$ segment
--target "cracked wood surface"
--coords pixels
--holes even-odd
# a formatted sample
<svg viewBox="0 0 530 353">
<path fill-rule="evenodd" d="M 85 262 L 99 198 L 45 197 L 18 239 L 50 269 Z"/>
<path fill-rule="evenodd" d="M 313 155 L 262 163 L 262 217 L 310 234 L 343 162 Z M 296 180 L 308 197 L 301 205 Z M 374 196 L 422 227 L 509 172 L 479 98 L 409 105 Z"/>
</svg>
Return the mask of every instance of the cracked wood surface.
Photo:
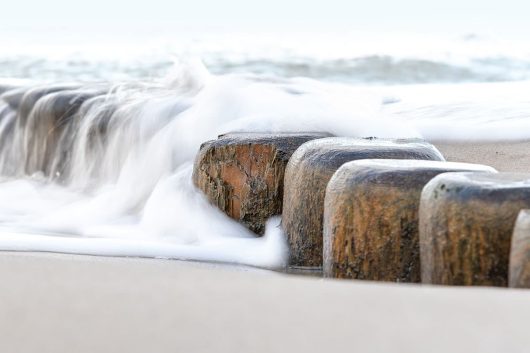
<svg viewBox="0 0 530 353">
<path fill-rule="evenodd" d="M 217 140 L 209 141 L 203 144 L 196 159 L 193 176 L 194 183 L 206 196 L 211 203 L 217 206 L 233 219 L 237 220 L 259 235 L 264 233 L 266 220 L 271 216 L 281 214 L 282 209 L 285 168 L 290 157 L 299 146 L 308 141 L 315 139 L 330 136 L 324 133 L 283 133 L 277 134 L 255 133 L 232 133 L 219 136 Z"/>
</svg>

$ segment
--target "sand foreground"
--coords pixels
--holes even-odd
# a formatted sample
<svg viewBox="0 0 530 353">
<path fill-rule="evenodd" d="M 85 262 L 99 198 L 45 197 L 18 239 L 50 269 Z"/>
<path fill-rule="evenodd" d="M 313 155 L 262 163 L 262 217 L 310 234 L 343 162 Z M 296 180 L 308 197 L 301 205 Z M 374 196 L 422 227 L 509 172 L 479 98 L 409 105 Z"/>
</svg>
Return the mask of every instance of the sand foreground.
<svg viewBox="0 0 530 353">
<path fill-rule="evenodd" d="M 347 351 L 359 352 L 527 352 L 530 342 L 527 324 L 530 317 L 530 295 L 527 291 L 496 289 L 474 289 L 382 284 L 354 281 L 337 281 L 298 277 L 263 272 L 172 261 L 104 258 L 79 256 L 27 253 L 4 253 L 0 258 L 0 275 L 2 282 L 0 293 L 0 333 L 0 351 L 5 352 L 317 352 Z"/>
<path fill-rule="evenodd" d="M 530 291 L 486 288 L 458 288 L 389 284 L 355 281 L 338 281 L 288 275 L 236 267 L 176 261 L 97 257 L 36 253 L 17 253 L 5 252 L 0 254 L 0 352 L 250 352 L 331 352 L 336 351 L 371 352 L 527 352 L 530 346 L 528 327 L 530 316 Z M 488 164 L 502 171 L 530 172 L 530 142 L 498 143 L 435 143 L 448 160 Z"/>
<path fill-rule="evenodd" d="M 512 141 L 480 142 L 459 142 L 433 141 L 432 143 L 439 149 L 448 161 L 457 162 L 478 163 L 488 165 L 495 168 L 500 172 L 513 172 L 530 173 L 530 141 Z"/>
</svg>

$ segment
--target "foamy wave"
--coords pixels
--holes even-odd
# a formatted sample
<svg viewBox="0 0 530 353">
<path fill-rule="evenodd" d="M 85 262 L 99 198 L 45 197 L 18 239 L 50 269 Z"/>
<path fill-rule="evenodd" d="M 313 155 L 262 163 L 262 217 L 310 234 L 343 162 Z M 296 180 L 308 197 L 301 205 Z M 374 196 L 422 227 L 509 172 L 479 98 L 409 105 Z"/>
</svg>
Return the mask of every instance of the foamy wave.
<svg viewBox="0 0 530 353">
<path fill-rule="evenodd" d="M 212 75 L 198 62 L 184 62 L 172 71 L 173 75 L 159 82 L 132 83 L 116 85 L 29 85 L 5 92 L 0 99 L 0 229 L 0 249 L 71 252 L 89 254 L 160 257 L 229 262 L 265 267 L 282 267 L 284 258 L 284 238 L 277 228 L 277 220 L 269 224 L 264 238 L 256 239 L 243 227 L 209 204 L 191 183 L 191 164 L 202 142 L 227 132 L 240 130 L 269 131 L 323 131 L 354 136 L 394 135 L 417 136 L 417 132 L 405 124 L 385 120 L 379 113 L 381 97 L 352 87 L 325 85 L 309 80 L 264 80 L 258 77 L 231 75 Z"/>
<path fill-rule="evenodd" d="M 265 267 L 280 267 L 284 264 L 285 244 L 276 220 L 269 224 L 264 238 L 258 239 L 207 202 L 191 183 L 191 164 L 202 142 L 231 131 L 320 131 L 342 136 L 473 138 L 530 138 L 530 101 L 526 97 L 530 82 L 512 83 L 442 85 L 362 86 L 320 82 L 305 78 L 268 78 L 249 74 L 212 75 L 197 61 L 182 63 L 172 70 L 172 75 L 162 80 L 119 84 L 91 84 L 39 85 L 17 82 L 5 83 L 0 101 L 0 249 L 69 252 L 100 255 L 160 257 L 230 262 Z M 9 89 L 22 83 L 21 89 Z"/>
<path fill-rule="evenodd" d="M 317 60 L 305 57 L 268 59 L 259 57 L 248 59 L 230 59 L 214 56 L 202 55 L 204 62 L 212 72 L 217 74 L 238 73 L 250 73 L 273 77 L 304 77 L 328 81 L 358 84 L 398 84 L 431 83 L 494 82 L 530 80 L 530 61 L 506 57 L 480 58 L 472 59 L 468 63 L 460 65 L 441 60 L 440 61 L 417 58 L 400 58 L 387 55 L 377 55 L 355 58 L 344 58 L 332 60 Z M 67 58 L 55 60 L 44 57 L 23 56 L 7 57 L 0 57 L 0 77 L 15 77 L 25 79 L 33 79 L 37 77 L 41 80 L 54 81 L 107 81 L 126 81 L 136 79 L 154 79 L 166 76 L 174 65 L 170 55 L 157 60 L 142 58 L 136 60 L 116 61 L 110 60 L 102 61 L 78 58 Z"/>
</svg>

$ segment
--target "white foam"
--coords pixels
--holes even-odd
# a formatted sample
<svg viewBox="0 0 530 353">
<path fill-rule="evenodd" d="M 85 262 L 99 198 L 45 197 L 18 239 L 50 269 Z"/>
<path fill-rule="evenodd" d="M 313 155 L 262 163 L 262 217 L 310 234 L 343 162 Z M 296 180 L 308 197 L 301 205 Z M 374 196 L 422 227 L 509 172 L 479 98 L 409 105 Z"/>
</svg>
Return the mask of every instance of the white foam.
<svg viewBox="0 0 530 353">
<path fill-rule="evenodd" d="M 436 85 L 438 84 L 401 86 L 392 88 L 386 87 L 379 89 L 381 94 L 390 95 L 396 98 L 397 103 L 385 105 L 383 109 L 385 113 L 397 119 L 401 119 L 415 126 L 424 138 L 434 140 L 518 140 L 530 138 L 530 101 L 526 93 L 530 88 L 530 81 L 522 82 L 456 84 Z"/>
<path fill-rule="evenodd" d="M 192 162 L 202 142 L 231 131 L 323 131 L 342 136 L 415 137 L 475 138 L 494 137 L 513 138 L 530 137 L 527 109 L 530 105 L 523 92 L 529 92 L 530 83 L 478 85 L 478 93 L 472 85 L 365 87 L 319 82 L 307 79 L 270 79 L 249 75 L 212 75 L 197 61 L 183 61 L 170 77 L 160 82 L 118 85 L 105 96 L 99 96 L 94 104 L 85 103 L 70 129 L 63 132 L 50 164 L 58 168 L 27 176 L 26 160 L 37 156 L 45 161 L 44 151 L 34 151 L 31 156 L 16 147 L 28 142 L 23 138 L 43 139 L 26 126 L 0 125 L 0 134 L 12 136 L 0 152 L 0 157 L 14 152 L 21 153 L 18 158 L 0 158 L 0 167 L 5 178 L 0 184 L 0 249 L 68 252 L 97 255 L 158 257 L 229 262 L 265 267 L 282 267 L 285 260 L 285 239 L 278 227 L 278 219 L 269 222 L 264 238 L 256 238 L 240 225 L 209 204 L 191 183 Z M 28 121 L 40 121 L 39 111 L 30 111 Z M 66 155 L 68 159 L 64 170 L 60 168 Z M 107 132 L 98 135 L 102 125 Z M 497 97 L 499 90 L 507 99 Z M 38 106 L 50 104 L 44 99 Z"/>
<path fill-rule="evenodd" d="M 48 160 L 44 150 L 25 150 L 16 158 L 4 158 L 0 164 L 6 179 L 0 186 L 2 222 L 1 248 L 11 250 L 53 251 L 109 255 L 163 257 L 232 262 L 265 267 L 282 266 L 284 257 L 283 238 L 275 224 L 269 224 L 264 238 L 256 238 L 246 229 L 207 203 L 191 183 L 192 162 L 201 143 L 222 133 L 238 130 L 269 131 L 324 131 L 355 136 L 379 134 L 392 135 L 400 131 L 405 135 L 416 136 L 417 132 L 403 125 L 378 119 L 381 97 L 341 86 L 328 86 L 305 80 L 279 81 L 266 81 L 234 75 L 212 77 L 200 64 L 184 62 L 182 68 L 176 68 L 174 76 L 159 84 L 117 86 L 108 96 L 80 109 L 81 116 L 72 120 L 73 128 L 64 131 L 50 163 L 54 167 L 64 165 L 63 157 L 71 153 L 64 170 L 59 169 L 27 176 L 27 159 Z M 42 144 L 47 135 L 36 135 L 29 124 L 15 125 L 10 144 L 2 153 L 14 152 L 20 144 Z M 42 98 L 26 118 L 30 122 L 40 123 L 44 118 L 38 114 L 53 100 Z M 103 121 L 107 125 L 105 136 L 93 135 Z"/>
<path fill-rule="evenodd" d="M 184 54 L 202 58 L 212 72 L 222 74 L 235 72 L 244 73 L 250 72 L 278 77 L 310 77 L 323 80 L 361 84 L 368 83 L 472 82 L 526 80 L 530 79 L 530 49 L 528 42 L 472 35 L 459 36 L 426 34 L 361 32 L 357 31 L 285 33 L 236 33 L 195 33 L 188 31 L 155 34 L 151 33 L 123 34 L 91 31 L 87 34 L 67 35 L 62 31 L 47 30 L 40 33 L 31 32 L 27 34 L 15 32 L 0 33 L 0 45 L 3 49 L 1 55 L 0 77 L 37 78 L 47 80 L 108 80 L 119 81 L 160 78 L 170 72 L 174 58 Z"/>
</svg>

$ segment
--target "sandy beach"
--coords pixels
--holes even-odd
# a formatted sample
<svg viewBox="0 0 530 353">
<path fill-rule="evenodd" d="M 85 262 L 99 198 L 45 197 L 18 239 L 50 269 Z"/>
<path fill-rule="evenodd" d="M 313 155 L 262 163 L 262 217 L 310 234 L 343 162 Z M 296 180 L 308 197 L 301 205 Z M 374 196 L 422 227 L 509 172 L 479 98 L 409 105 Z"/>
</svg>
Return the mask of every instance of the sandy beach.
<svg viewBox="0 0 530 353">
<path fill-rule="evenodd" d="M 445 288 L 324 280 L 173 261 L 106 258 L 28 253 L 22 254 L 5 253 L 0 256 L 2 287 L 0 294 L 2 338 L 0 348 L 3 352 L 280 352 L 292 351 L 321 352 L 346 349 L 363 352 L 526 352 L 530 341 L 525 323 L 530 314 L 530 298 L 527 292 L 514 290 Z"/>
<path fill-rule="evenodd" d="M 530 314 L 530 297 L 527 291 L 485 288 L 455 288 L 327 280 L 231 266 L 148 259 L 112 258 L 57 254 L 3 252 L 0 256 L 0 314 L 0 352 L 286 352 L 290 351 L 321 352 L 340 350 L 364 352 L 526 352 L 530 344 L 526 322 Z M 530 142 L 468 143 L 442 143 L 436 144 L 448 160 L 489 164 L 501 171 L 530 172 Z"/>
<path fill-rule="evenodd" d="M 448 161 L 486 164 L 495 168 L 501 172 L 511 172 L 530 173 L 530 141 L 506 141 L 484 142 L 461 142 L 431 141 L 442 153 Z"/>
<path fill-rule="evenodd" d="M 239 1 L 94 0 L 86 1 L 3 1 L 0 10 L 0 353 L 530 353 L 530 288 L 530 265 L 530 245 L 530 165 L 530 1 L 389 1 Z M 359 158 L 415 158 L 412 162 L 357 161 L 343 168 L 338 165 Z M 513 249 L 507 262 L 513 224 L 521 208 L 529 208 L 519 219 Z M 489 171 L 475 175 L 438 175 L 446 170 Z M 429 185 L 418 209 L 417 196 L 432 176 L 440 177 Z M 449 162 L 475 163 L 491 167 L 445 164 L 433 144 Z M 395 280 L 402 283 L 340 279 L 350 277 Z M 430 285 L 426 283 L 474 283 L 475 287 Z M 312 139 L 319 150 L 299 147 Z M 526 175 L 495 175 L 492 170 Z M 318 143 L 321 134 L 337 137 Z M 509 284 L 518 289 L 484 286 Z"/>
</svg>

